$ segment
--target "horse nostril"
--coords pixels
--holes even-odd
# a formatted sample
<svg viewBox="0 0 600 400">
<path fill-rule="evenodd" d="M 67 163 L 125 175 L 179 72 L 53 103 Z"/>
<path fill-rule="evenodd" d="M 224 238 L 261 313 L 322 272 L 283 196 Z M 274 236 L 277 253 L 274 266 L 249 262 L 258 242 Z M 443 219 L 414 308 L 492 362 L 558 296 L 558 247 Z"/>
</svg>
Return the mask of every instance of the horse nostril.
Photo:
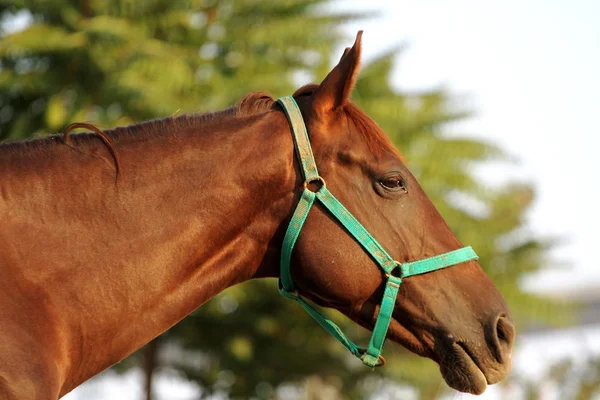
<svg viewBox="0 0 600 400">
<path fill-rule="evenodd" d="M 510 357 L 512 347 L 515 337 L 515 329 L 513 323 L 505 316 L 500 316 L 496 321 L 496 330 L 495 328 L 496 343 L 498 354 L 499 361 L 503 362 L 507 361 L 505 357 Z"/>
<path fill-rule="evenodd" d="M 515 329 L 513 324 L 505 317 L 502 316 L 498 319 L 496 328 L 497 336 L 499 340 L 505 342 L 508 346 L 512 346 L 515 336 Z"/>
</svg>

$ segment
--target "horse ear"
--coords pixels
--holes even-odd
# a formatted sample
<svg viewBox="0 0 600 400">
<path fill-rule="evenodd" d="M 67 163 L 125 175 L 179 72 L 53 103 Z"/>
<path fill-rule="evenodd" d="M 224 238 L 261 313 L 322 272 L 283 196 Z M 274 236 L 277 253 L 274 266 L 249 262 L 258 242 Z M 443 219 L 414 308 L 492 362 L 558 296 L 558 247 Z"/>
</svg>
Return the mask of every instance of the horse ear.
<svg viewBox="0 0 600 400">
<path fill-rule="evenodd" d="M 338 63 L 321 83 L 314 96 L 314 106 L 320 112 L 326 112 L 334 110 L 342 106 L 347 103 L 354 84 L 359 67 L 361 51 L 361 41 L 362 31 L 359 31 L 354 44 L 352 48 L 347 48 Z"/>
<path fill-rule="evenodd" d="M 341 57 L 339 62 L 346 56 L 351 49 L 350 47 L 346 47 L 342 56 L 343 57 Z"/>
</svg>

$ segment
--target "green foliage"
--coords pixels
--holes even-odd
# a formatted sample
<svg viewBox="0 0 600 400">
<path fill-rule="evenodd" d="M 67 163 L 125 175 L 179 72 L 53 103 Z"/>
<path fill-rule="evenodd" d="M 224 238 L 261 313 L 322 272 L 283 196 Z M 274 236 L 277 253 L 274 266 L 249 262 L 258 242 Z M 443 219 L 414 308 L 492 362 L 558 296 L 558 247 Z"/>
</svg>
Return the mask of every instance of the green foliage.
<svg viewBox="0 0 600 400">
<path fill-rule="evenodd" d="M 0 105 L 11 118 L 0 118 L 0 138 L 20 139 L 35 133 L 42 135 L 59 131 L 72 121 L 95 121 L 109 127 L 183 112 L 203 111 L 228 107 L 248 92 L 267 89 L 282 94 L 292 91 L 291 74 L 295 71 L 323 71 L 327 66 L 332 47 L 340 38 L 333 26 L 354 16 L 349 15 L 319 16 L 309 11 L 326 1 L 289 1 L 273 3 L 250 1 L 154 1 L 146 2 L 92 1 L 74 2 L 58 1 L 26 1 L 0 7 L 5 20 L 12 18 L 17 11 L 27 10 L 33 21 L 27 29 L 3 37 L 0 43 Z"/>
<path fill-rule="evenodd" d="M 208 1 L 59 0 L 13 1 L 7 4 L 0 1 L 0 12 L 6 22 L 20 12 L 31 17 L 28 28 L 8 35 L 0 29 L 0 139 L 19 139 L 61 131 L 70 122 L 92 121 L 110 127 L 178 113 L 213 110 L 229 106 L 251 90 L 270 91 L 277 96 L 292 93 L 296 74 L 322 79 L 327 72 L 334 47 L 343 39 L 336 27 L 356 15 L 321 15 L 318 9 L 329 0 L 293 0 L 268 2 L 250 0 Z M 446 91 L 438 90 L 408 95 L 391 88 L 389 81 L 395 52 L 386 53 L 362 68 L 353 98 L 389 135 L 409 161 L 410 167 L 462 242 L 474 246 L 481 258 L 481 264 L 507 299 L 520 328 L 534 321 L 564 323 L 566 313 L 553 302 L 522 292 L 517 280 L 548 265 L 547 251 L 553 243 L 535 237 L 524 228 L 526 213 L 535 197 L 530 185 L 512 185 L 500 188 L 487 187 L 473 176 L 476 166 L 489 160 L 508 161 L 508 157 L 499 148 L 484 142 L 444 134 L 448 124 L 470 117 L 468 110 L 456 110 Z M 174 344 L 185 352 L 180 357 L 160 356 L 160 369 L 171 368 L 202 385 L 205 394 L 216 393 L 242 398 L 266 398 L 281 384 L 298 385 L 311 374 L 308 387 L 328 386 L 347 398 L 364 398 L 367 390 L 384 382 L 402 382 L 419 387 L 423 398 L 435 398 L 444 387 L 434 362 L 413 356 L 397 346 L 386 345 L 389 366 L 374 373 L 363 367 L 304 313 L 298 305 L 279 296 L 275 282 L 251 282 L 231 289 L 206 304 L 159 339 L 163 349 Z M 335 313 L 329 312 L 349 335 L 360 343 L 368 342 L 366 331 Z M 140 352 L 117 367 L 122 369 L 141 364 Z"/>
</svg>

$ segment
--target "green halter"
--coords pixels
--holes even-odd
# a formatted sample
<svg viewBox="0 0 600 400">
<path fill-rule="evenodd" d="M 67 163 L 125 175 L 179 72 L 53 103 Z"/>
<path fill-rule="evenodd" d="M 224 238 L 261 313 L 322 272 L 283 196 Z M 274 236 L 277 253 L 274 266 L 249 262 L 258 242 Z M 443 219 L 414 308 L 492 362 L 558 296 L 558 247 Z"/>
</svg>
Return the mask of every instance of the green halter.
<svg viewBox="0 0 600 400">
<path fill-rule="evenodd" d="M 292 128 L 296 152 L 300 161 L 305 181 L 304 190 L 292 217 L 285 235 L 281 252 L 279 289 L 282 295 L 296 301 L 326 330 L 367 366 L 374 367 L 383 365 L 385 361 L 381 354 L 394 307 L 399 287 L 403 278 L 440 269 L 479 258 L 470 246 L 422 260 L 401 264 L 395 261 L 391 257 L 360 223 L 334 196 L 326 187 L 325 182 L 319 175 L 312 151 L 307 131 L 299 108 L 293 97 L 288 96 L 278 99 L 278 103 L 283 107 Z M 360 348 L 345 336 L 338 326 L 322 314 L 302 298 L 296 289 L 290 272 L 291 257 L 294 246 L 315 199 L 319 200 L 374 259 L 385 273 L 386 285 L 380 309 L 367 350 Z M 321 181 L 321 187 L 316 193 L 308 189 L 308 183 Z M 392 271 L 397 268 L 401 269 L 399 277 L 392 275 Z"/>
</svg>

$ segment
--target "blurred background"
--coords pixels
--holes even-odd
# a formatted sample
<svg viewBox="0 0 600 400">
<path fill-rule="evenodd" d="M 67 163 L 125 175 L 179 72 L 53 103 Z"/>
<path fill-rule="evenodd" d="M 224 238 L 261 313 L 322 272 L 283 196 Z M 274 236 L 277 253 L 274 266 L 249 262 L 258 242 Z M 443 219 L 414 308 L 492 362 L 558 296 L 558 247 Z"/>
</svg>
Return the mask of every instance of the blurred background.
<svg viewBox="0 0 600 400">
<path fill-rule="evenodd" d="M 505 382 L 489 388 L 483 399 L 600 399 L 600 269 L 596 268 L 600 194 L 598 186 L 600 79 L 600 2 L 593 0 L 554 1 L 542 0 L 491 2 L 426 0 L 422 1 L 242 0 L 0 0 L 0 140 L 18 140 L 60 132 L 71 122 L 90 121 L 105 129 L 159 117 L 226 108 L 250 91 L 268 91 L 276 97 L 290 94 L 301 84 L 320 81 L 363 28 L 363 65 L 352 99 L 383 128 L 406 157 L 413 172 L 461 241 L 476 248 L 482 265 L 507 299 L 519 329 L 512 374 Z M 169 400 L 222 399 L 452 399 L 472 397 L 448 389 L 435 364 L 388 342 L 386 346 L 387 367 L 373 371 L 362 366 L 293 303 L 279 296 L 274 280 L 246 283 L 222 293 L 152 343 L 64 397 L 69 400 L 138 399 Z M 366 343 L 369 333 L 331 312 L 350 336 Z"/>
</svg>

